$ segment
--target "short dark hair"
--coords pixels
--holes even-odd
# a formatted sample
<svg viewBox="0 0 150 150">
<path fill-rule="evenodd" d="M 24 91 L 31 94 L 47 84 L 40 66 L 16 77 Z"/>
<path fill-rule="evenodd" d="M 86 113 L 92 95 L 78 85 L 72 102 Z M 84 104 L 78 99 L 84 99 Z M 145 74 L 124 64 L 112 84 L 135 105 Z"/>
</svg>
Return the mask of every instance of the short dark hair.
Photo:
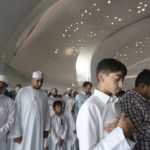
<svg viewBox="0 0 150 150">
<path fill-rule="evenodd" d="M 120 71 L 122 72 L 123 77 L 125 77 L 127 73 L 127 69 L 125 65 L 121 62 L 115 59 L 111 58 L 106 58 L 102 60 L 98 63 L 96 70 L 97 79 L 99 74 L 99 73 L 103 71 L 104 72 L 109 74 L 110 73 L 114 73 Z"/>
<path fill-rule="evenodd" d="M 62 102 L 59 100 L 58 100 L 54 102 L 53 104 L 53 108 L 54 110 L 57 105 L 62 107 Z"/>
<path fill-rule="evenodd" d="M 89 84 L 92 88 L 92 83 L 88 81 L 85 81 L 83 84 L 83 88 L 88 86 Z"/>
<path fill-rule="evenodd" d="M 22 85 L 20 84 L 16 84 L 16 87 L 22 87 Z"/>
<path fill-rule="evenodd" d="M 143 83 L 147 85 L 150 85 L 150 70 L 149 69 L 145 69 L 141 72 L 140 72 L 136 78 L 135 83 L 135 87 L 138 87 L 139 85 L 139 84 Z"/>
</svg>

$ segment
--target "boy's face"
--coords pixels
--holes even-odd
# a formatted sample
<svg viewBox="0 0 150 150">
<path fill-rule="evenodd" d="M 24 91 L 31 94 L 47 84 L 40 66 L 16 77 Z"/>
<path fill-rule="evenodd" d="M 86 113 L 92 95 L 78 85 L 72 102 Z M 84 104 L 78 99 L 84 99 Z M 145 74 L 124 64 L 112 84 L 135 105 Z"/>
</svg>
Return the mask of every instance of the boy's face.
<svg viewBox="0 0 150 150">
<path fill-rule="evenodd" d="M 101 85 L 102 85 L 107 94 L 112 95 L 116 95 L 122 88 L 122 86 L 124 78 L 121 72 L 119 71 L 120 72 L 110 73 L 108 74 L 104 73 L 100 73 L 99 77 Z"/>
<path fill-rule="evenodd" d="M 58 105 L 56 105 L 54 110 L 56 113 L 57 114 L 61 114 L 62 112 L 62 106 Z"/>
</svg>

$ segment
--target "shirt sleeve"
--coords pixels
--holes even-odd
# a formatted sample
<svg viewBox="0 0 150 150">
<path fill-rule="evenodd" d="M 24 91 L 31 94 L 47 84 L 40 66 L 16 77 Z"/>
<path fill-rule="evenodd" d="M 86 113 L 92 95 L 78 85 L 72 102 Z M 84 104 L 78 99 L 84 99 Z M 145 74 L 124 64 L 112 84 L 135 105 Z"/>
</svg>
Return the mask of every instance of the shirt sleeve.
<svg viewBox="0 0 150 150">
<path fill-rule="evenodd" d="M 66 118 L 64 117 L 63 119 L 64 131 L 61 137 L 61 139 L 64 139 L 65 141 L 66 137 L 68 128 Z"/>
<path fill-rule="evenodd" d="M 14 101 L 10 99 L 8 101 L 8 110 L 9 108 L 8 113 L 7 120 L 5 124 L 1 127 L 0 128 L 0 138 L 3 138 L 4 135 L 13 128 L 14 124 L 15 114 Z"/>
<path fill-rule="evenodd" d="M 46 102 L 45 107 L 45 118 L 44 127 L 44 131 L 50 131 L 50 114 L 49 109 L 48 100 L 46 98 L 45 104 Z"/>
<path fill-rule="evenodd" d="M 138 134 L 137 136 L 140 138 L 144 138 L 142 137 L 149 139 L 150 137 L 150 117 L 147 113 L 147 110 L 144 110 L 140 104 L 136 103 L 137 100 L 131 95 L 127 93 L 127 94 L 124 95 L 120 101 L 122 110 L 132 121 Z"/>
<path fill-rule="evenodd" d="M 56 143 L 60 140 L 55 131 L 53 125 L 52 121 L 51 119 L 50 132 L 51 139 L 54 144 L 58 144 Z"/>
<path fill-rule="evenodd" d="M 83 103 L 82 98 L 79 94 L 75 97 L 77 109 L 79 112 L 79 110 L 81 107 Z"/>
<path fill-rule="evenodd" d="M 20 90 L 16 97 L 15 102 L 15 122 L 14 126 L 9 135 L 9 138 L 14 138 L 21 137 L 22 136 L 21 127 L 21 92 Z"/>
<path fill-rule="evenodd" d="M 124 143 L 124 145 L 128 145 L 128 147 L 129 147 L 128 143 L 124 140 L 126 140 L 124 136 L 123 131 L 122 129 L 118 127 L 112 131 L 109 135 L 105 137 L 100 140 L 100 135 L 99 134 L 103 131 L 100 131 L 100 128 L 98 124 L 98 120 L 95 116 L 97 115 L 94 112 L 95 109 L 90 104 L 88 105 L 86 104 L 80 109 L 77 120 L 77 136 L 79 140 L 79 144 L 80 150 L 113 150 L 117 147 L 122 143 Z M 101 115 L 100 113 L 99 115 Z"/>
</svg>

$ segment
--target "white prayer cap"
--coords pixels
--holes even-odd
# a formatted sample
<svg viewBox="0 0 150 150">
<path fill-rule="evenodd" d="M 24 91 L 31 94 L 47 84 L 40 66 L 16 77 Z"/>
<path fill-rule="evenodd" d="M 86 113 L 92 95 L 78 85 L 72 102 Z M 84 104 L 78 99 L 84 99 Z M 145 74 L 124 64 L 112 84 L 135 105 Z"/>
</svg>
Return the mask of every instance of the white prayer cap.
<svg viewBox="0 0 150 150">
<path fill-rule="evenodd" d="M 37 79 L 42 79 L 43 77 L 43 73 L 40 71 L 36 71 L 32 73 L 32 78 Z"/>
<path fill-rule="evenodd" d="M 0 81 L 6 83 L 8 86 L 9 82 L 8 84 L 8 78 L 6 76 L 2 75 L 0 75 Z"/>
<path fill-rule="evenodd" d="M 66 91 L 71 91 L 72 89 L 71 88 L 67 88 Z"/>
</svg>

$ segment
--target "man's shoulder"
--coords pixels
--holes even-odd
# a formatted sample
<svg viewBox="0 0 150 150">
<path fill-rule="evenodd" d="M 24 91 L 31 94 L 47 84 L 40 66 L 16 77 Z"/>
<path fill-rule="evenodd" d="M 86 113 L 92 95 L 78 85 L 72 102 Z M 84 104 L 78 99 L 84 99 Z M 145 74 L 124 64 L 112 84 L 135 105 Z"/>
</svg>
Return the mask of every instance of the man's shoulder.
<svg viewBox="0 0 150 150">
<path fill-rule="evenodd" d="M 121 97 L 121 100 L 126 101 L 130 101 L 132 99 L 136 99 L 137 97 L 137 93 L 133 90 L 127 90 L 125 94 Z"/>
<path fill-rule="evenodd" d="M 9 103 L 14 103 L 14 100 L 11 98 L 3 94 L 3 97 L 5 100 L 6 101 Z"/>
<path fill-rule="evenodd" d="M 26 86 L 24 87 L 23 87 L 19 90 L 22 91 L 31 90 L 31 86 Z"/>
<path fill-rule="evenodd" d="M 82 98 L 84 97 L 84 93 L 82 92 L 80 92 L 76 95 L 75 99 Z"/>
</svg>

